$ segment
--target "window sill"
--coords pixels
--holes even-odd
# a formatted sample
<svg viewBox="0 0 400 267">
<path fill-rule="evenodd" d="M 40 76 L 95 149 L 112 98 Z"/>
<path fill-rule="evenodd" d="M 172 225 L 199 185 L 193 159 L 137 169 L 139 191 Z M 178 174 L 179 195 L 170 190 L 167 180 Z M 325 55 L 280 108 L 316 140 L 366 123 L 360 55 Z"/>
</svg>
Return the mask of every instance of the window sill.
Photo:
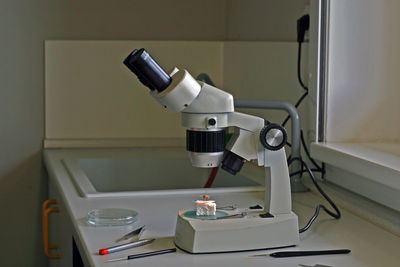
<svg viewBox="0 0 400 267">
<path fill-rule="evenodd" d="M 327 179 L 334 183 L 367 197 L 375 201 L 383 204 L 397 210 L 400 210 L 400 198 L 398 197 L 400 192 L 400 143 L 391 142 L 393 143 L 311 143 L 311 153 L 312 157 L 328 164 Z"/>
</svg>

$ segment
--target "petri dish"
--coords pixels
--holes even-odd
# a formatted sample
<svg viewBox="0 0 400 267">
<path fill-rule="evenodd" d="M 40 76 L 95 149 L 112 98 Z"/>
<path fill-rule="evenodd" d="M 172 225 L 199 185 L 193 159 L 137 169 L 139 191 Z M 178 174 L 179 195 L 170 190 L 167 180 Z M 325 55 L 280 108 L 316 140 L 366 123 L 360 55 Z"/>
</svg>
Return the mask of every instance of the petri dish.
<svg viewBox="0 0 400 267">
<path fill-rule="evenodd" d="M 127 209 L 115 208 L 108 208 L 104 209 L 95 209 L 88 212 L 87 217 L 87 221 L 90 225 L 101 226 L 122 226 L 131 224 L 137 221 L 138 215 L 137 211 Z"/>
</svg>

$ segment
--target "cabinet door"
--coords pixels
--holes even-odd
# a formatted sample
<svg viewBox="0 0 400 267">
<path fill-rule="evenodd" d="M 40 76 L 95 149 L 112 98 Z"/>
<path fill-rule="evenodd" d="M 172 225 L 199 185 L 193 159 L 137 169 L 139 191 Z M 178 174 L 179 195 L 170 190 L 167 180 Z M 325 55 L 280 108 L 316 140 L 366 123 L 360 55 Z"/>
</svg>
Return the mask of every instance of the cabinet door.
<svg viewBox="0 0 400 267">
<path fill-rule="evenodd" d="M 59 212 L 51 214 L 49 218 L 49 240 L 50 244 L 54 244 L 59 247 L 51 252 L 59 254 L 62 256 L 58 259 L 49 259 L 48 262 L 50 267 L 56 266 L 59 267 L 69 267 L 73 266 L 73 229 L 71 221 L 69 217 L 64 203 L 61 198 L 56 186 L 53 182 L 53 178 L 49 177 L 49 199 L 56 199 Z"/>
</svg>

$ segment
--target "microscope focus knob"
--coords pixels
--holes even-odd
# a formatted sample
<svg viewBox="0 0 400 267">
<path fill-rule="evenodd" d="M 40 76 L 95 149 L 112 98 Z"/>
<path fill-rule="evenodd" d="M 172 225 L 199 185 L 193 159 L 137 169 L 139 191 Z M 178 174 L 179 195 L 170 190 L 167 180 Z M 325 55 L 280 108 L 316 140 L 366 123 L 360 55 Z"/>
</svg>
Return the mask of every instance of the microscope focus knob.
<svg viewBox="0 0 400 267">
<path fill-rule="evenodd" d="M 274 151 L 281 149 L 286 144 L 287 140 L 287 134 L 285 129 L 281 126 L 277 124 L 270 123 L 263 128 L 260 133 L 260 141 L 261 143 L 266 149 Z"/>
</svg>

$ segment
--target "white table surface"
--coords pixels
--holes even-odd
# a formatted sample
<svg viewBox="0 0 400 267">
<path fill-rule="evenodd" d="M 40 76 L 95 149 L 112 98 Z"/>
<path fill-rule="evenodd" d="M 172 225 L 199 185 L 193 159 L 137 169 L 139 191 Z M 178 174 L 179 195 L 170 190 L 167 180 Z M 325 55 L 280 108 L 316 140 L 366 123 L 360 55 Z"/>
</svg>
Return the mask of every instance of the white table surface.
<svg viewBox="0 0 400 267">
<path fill-rule="evenodd" d="M 300 245 L 291 248 L 232 253 L 194 255 L 186 253 L 178 249 L 177 253 L 168 254 L 132 260 L 109 263 L 105 263 L 106 260 L 149 251 L 174 247 L 173 240 L 177 211 L 181 209 L 189 209 L 193 207 L 193 201 L 198 195 L 161 196 L 157 197 L 84 198 L 80 197 L 60 160 L 65 157 L 96 156 L 103 156 L 107 154 L 130 154 L 125 150 L 103 150 L 99 149 L 83 150 L 76 150 L 62 149 L 58 150 L 45 150 L 45 157 L 46 167 L 60 191 L 74 225 L 75 231 L 74 235 L 84 261 L 92 266 L 179 266 L 275 266 L 299 266 L 298 264 L 314 265 L 319 264 L 333 266 L 400 266 L 400 237 L 395 235 L 372 223 L 354 215 L 350 211 L 342 209 L 342 218 L 338 220 L 332 219 L 322 211 L 314 225 L 304 233 L 300 234 Z M 112 208 L 110 207 L 133 209 L 139 212 L 139 222 L 123 227 L 96 227 L 86 224 L 86 215 L 88 211 L 98 208 Z M 146 230 L 142 238 L 153 237 L 157 239 L 154 243 L 143 247 L 130 249 L 104 256 L 98 255 L 98 249 L 115 245 L 115 240 L 142 224 L 146 224 Z M 351 254 L 345 255 L 333 255 L 306 257 L 282 258 L 248 258 L 248 255 L 288 250 L 305 250 L 336 249 L 347 248 L 352 250 Z M 302 227 L 312 215 L 317 204 L 323 201 L 318 195 L 309 192 L 293 194 L 293 209 L 299 217 L 299 223 Z M 211 196 L 221 205 L 236 203 L 241 207 L 248 207 L 255 204 L 263 204 L 263 191 L 252 193 L 242 193 L 220 194 Z"/>
</svg>

